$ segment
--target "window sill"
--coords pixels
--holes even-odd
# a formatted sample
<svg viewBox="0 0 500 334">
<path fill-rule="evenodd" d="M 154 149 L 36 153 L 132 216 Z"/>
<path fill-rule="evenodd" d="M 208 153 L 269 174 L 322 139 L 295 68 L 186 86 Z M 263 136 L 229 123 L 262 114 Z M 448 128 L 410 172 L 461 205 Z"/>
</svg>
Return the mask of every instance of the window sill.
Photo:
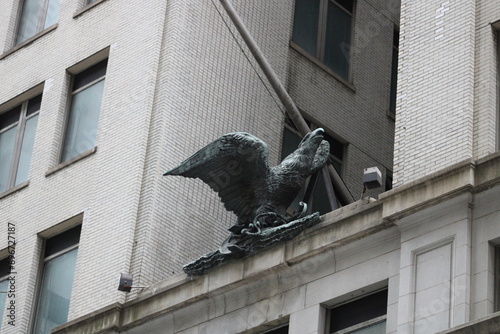
<svg viewBox="0 0 500 334">
<path fill-rule="evenodd" d="M 87 157 L 92 155 L 96 152 L 97 148 L 98 147 L 94 147 L 94 148 L 88 150 L 76 156 L 69 160 L 59 164 L 59 165 L 53 167 L 46 171 L 45 176 L 46 177 L 47 177 L 71 165 Z"/>
<path fill-rule="evenodd" d="M 97 6 L 106 1 L 108 0 L 98 0 L 94 2 L 86 5 L 82 8 L 77 11 L 73 14 L 73 18 L 77 18 L 78 17 L 84 13 Z"/>
<path fill-rule="evenodd" d="M 290 42 L 290 47 L 301 55 L 308 59 L 310 61 L 314 64 L 319 67 L 330 75 L 335 79 L 352 91 L 356 93 L 356 90 L 353 84 L 340 76 L 340 75 L 336 73 L 324 64 L 314 57 L 312 56 L 295 43 L 291 41 Z"/>
<path fill-rule="evenodd" d="M 5 191 L 1 193 L 0 194 L 0 199 L 2 199 L 16 192 L 21 190 L 21 189 L 25 188 L 29 185 L 29 181 L 24 181 L 26 182 L 21 183 L 16 186 Z"/>
<path fill-rule="evenodd" d="M 56 29 L 58 27 L 58 23 L 52 25 L 38 33 L 21 43 L 16 45 L 2 54 L 0 56 L 0 60 L 1 60 L 7 57 L 20 49 L 21 49 L 32 43 L 36 40 L 49 33 Z"/>
</svg>

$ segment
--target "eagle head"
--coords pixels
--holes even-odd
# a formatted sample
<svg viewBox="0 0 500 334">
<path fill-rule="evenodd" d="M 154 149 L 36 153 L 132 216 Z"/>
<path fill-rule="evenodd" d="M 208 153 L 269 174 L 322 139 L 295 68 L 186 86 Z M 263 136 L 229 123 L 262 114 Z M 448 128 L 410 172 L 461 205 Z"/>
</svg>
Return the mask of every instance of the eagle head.
<svg viewBox="0 0 500 334">
<path fill-rule="evenodd" d="M 313 173 L 325 165 L 328 159 L 329 149 L 329 143 L 323 138 L 324 131 L 321 127 L 308 133 L 302 140 L 296 150 L 284 159 L 281 165 L 290 168 L 290 167 L 299 172 L 307 174 Z"/>
</svg>

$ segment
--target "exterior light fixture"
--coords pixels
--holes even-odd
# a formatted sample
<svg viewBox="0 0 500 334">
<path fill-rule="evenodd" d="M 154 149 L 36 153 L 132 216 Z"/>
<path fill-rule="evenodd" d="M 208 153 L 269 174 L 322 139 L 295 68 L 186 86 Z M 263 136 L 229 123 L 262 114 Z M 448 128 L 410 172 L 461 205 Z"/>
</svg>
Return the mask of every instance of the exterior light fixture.
<svg viewBox="0 0 500 334">
<path fill-rule="evenodd" d="M 147 288 L 147 286 L 132 286 L 133 282 L 133 275 L 124 273 L 121 273 L 120 276 L 118 289 L 119 291 L 130 292 L 132 288 Z"/>
<path fill-rule="evenodd" d="M 364 169 L 363 178 L 363 190 L 361 195 L 361 199 L 363 199 L 366 189 L 373 189 L 378 188 L 382 186 L 382 176 L 380 170 L 376 167 L 369 167 L 371 168 L 366 168 Z"/>
</svg>

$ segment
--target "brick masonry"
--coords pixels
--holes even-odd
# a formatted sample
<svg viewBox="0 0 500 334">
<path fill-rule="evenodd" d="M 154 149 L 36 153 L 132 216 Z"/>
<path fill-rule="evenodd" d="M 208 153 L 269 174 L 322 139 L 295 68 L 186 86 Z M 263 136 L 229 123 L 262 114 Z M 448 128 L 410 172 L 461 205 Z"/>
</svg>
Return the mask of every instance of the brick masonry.
<svg viewBox="0 0 500 334">
<path fill-rule="evenodd" d="M 497 150 L 497 130 L 496 35 L 490 24 L 500 18 L 500 9 L 495 1 L 433 1 L 401 1 L 401 35 L 400 46 L 397 114 L 394 155 L 395 185 L 401 185 L 460 161 L 471 158 L 481 158 Z"/>
</svg>

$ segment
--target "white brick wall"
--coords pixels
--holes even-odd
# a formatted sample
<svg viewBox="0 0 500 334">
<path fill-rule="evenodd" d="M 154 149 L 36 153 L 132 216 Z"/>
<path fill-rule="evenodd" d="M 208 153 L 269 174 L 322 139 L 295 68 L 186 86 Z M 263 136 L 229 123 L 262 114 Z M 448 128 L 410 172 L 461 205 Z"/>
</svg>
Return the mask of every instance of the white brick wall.
<svg viewBox="0 0 500 334">
<path fill-rule="evenodd" d="M 478 2 L 470 1 L 402 1 L 401 32 L 399 67 L 398 98 L 394 165 L 395 173 L 394 180 L 396 185 L 404 184 L 465 159 L 483 157 L 496 150 L 497 122 L 496 45 L 493 31 L 490 24 L 500 18 L 500 9 L 496 0 Z"/>
</svg>

